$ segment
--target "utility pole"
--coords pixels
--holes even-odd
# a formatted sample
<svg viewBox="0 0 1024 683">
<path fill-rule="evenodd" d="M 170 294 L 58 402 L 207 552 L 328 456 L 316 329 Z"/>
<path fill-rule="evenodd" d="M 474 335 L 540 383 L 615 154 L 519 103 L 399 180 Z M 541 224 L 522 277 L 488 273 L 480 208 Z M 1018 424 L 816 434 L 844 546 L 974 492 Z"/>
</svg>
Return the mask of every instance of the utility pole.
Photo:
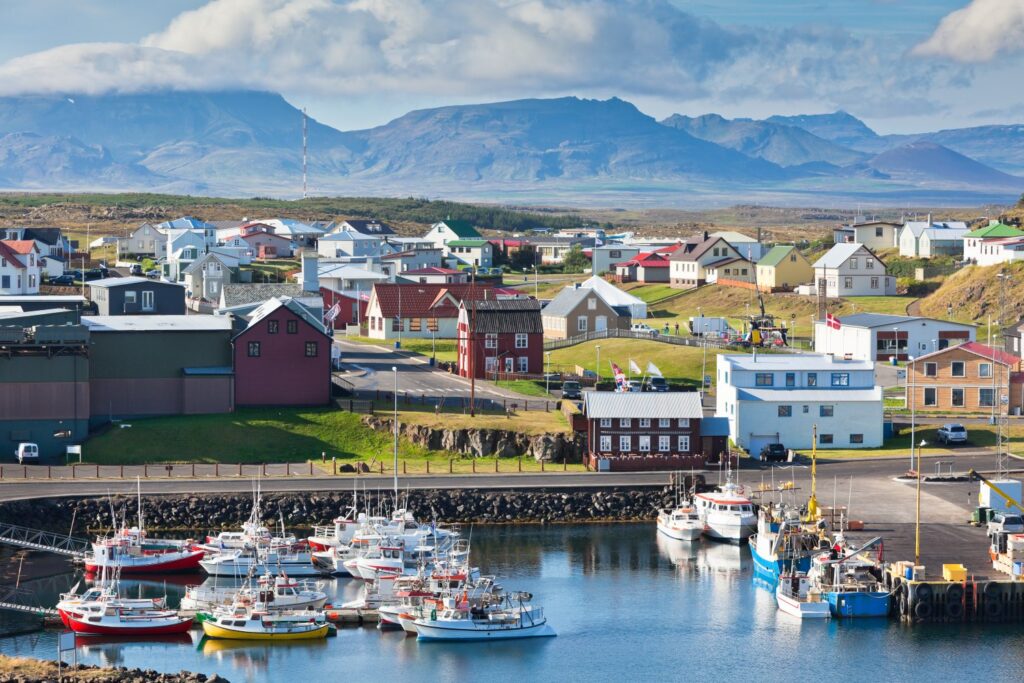
<svg viewBox="0 0 1024 683">
<path fill-rule="evenodd" d="M 1004 480 L 1008 475 L 1008 445 L 1006 441 L 1008 430 L 1008 420 L 1010 408 L 1009 373 L 1004 384 L 1004 369 L 1002 363 L 996 363 L 996 351 L 993 347 L 993 366 L 998 366 L 999 380 L 999 389 L 998 396 L 993 396 L 993 404 L 998 403 L 999 407 L 997 430 L 997 466 L 999 477 Z M 1001 330 L 1006 323 L 1005 300 L 1005 293 L 1006 283 L 1012 278 L 1005 271 L 998 274 L 1000 286 L 1000 305 L 999 322 Z M 997 368 L 993 367 L 993 377 Z M 1005 412 L 1003 409 L 1005 395 Z"/>
<path fill-rule="evenodd" d="M 475 418 L 475 351 L 476 353 L 475 336 L 476 299 L 475 292 L 475 278 L 476 266 L 471 267 L 471 282 L 470 293 L 471 305 L 468 334 L 469 338 L 467 346 L 469 350 L 469 370 L 471 387 L 470 398 L 470 416 Z"/>
<path fill-rule="evenodd" d="M 307 160 L 308 138 L 308 130 L 306 110 L 304 107 L 302 110 L 302 198 L 307 199 Z"/>
</svg>

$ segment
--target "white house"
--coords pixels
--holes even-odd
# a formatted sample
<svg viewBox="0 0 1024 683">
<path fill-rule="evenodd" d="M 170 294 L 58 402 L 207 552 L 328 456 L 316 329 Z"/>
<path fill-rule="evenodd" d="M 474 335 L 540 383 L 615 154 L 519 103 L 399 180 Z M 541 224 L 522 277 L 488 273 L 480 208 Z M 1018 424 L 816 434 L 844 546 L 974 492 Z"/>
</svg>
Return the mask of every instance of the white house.
<svg viewBox="0 0 1024 683">
<path fill-rule="evenodd" d="M 389 254 L 381 257 L 381 262 L 387 272 L 394 274 L 399 274 L 407 271 L 433 267 L 443 267 L 442 250 L 437 248 L 417 249 Z"/>
<path fill-rule="evenodd" d="M 117 260 L 132 260 L 147 256 L 158 259 L 166 256 L 166 236 L 163 231 L 151 224 L 145 222 L 128 236 L 117 241 Z"/>
<path fill-rule="evenodd" d="M 369 292 L 376 283 L 387 282 L 389 278 L 385 273 L 368 269 L 359 264 L 320 262 L 318 266 L 318 280 L 319 286 L 339 292 L 346 292 L 352 290 L 362 292 Z"/>
<path fill-rule="evenodd" d="M 928 221 L 911 221 L 905 223 L 899 234 L 898 244 L 900 256 L 928 258 L 943 254 L 949 254 L 960 255 L 963 250 L 963 240 L 968 230 L 966 223 L 959 221 L 950 221 L 934 222 L 929 219 Z"/>
<path fill-rule="evenodd" d="M 430 230 L 424 235 L 424 239 L 433 242 L 434 246 L 443 250 L 450 241 L 465 239 L 482 239 L 481 235 L 469 221 L 459 220 L 445 220 L 432 225 Z"/>
<path fill-rule="evenodd" d="M 340 231 L 319 237 L 317 244 L 317 250 L 320 255 L 326 258 L 357 257 L 375 257 L 381 254 L 382 239 L 355 231 Z"/>
<path fill-rule="evenodd" d="M 733 231 L 718 231 L 720 232 L 711 233 L 710 237 L 718 237 L 723 239 L 730 245 L 745 259 L 756 262 L 762 258 L 767 250 L 764 245 L 755 238 Z"/>
<path fill-rule="evenodd" d="M 608 272 L 614 272 L 616 263 L 630 260 L 641 253 L 641 249 L 637 247 L 618 244 L 596 246 L 591 250 L 592 258 L 592 274 L 599 275 Z"/>
<path fill-rule="evenodd" d="M 185 268 L 207 251 L 209 246 L 203 233 L 190 230 L 169 230 L 166 235 L 166 260 L 163 266 L 164 277 L 173 282 L 180 282 Z"/>
<path fill-rule="evenodd" d="M 200 256 L 182 271 L 182 278 L 189 296 L 193 298 L 202 299 L 212 302 L 219 302 L 224 285 L 232 283 L 234 273 L 238 271 L 239 261 L 223 254 L 211 252 Z"/>
<path fill-rule="evenodd" d="M 883 295 L 896 295 L 896 282 L 894 277 L 888 275 L 884 263 L 879 259 L 864 245 L 855 243 L 841 243 L 835 245 L 813 265 L 815 276 L 816 293 L 831 297 L 843 297 Z"/>
<path fill-rule="evenodd" d="M 1021 244 L 1024 240 L 1024 231 L 994 220 L 987 226 L 970 231 L 964 235 L 964 260 L 983 266 L 993 265 L 1022 259 Z"/>
<path fill-rule="evenodd" d="M 808 449 L 812 447 L 813 431 L 817 426 L 817 446 L 823 449 L 877 448 L 883 444 L 883 410 L 882 387 L 876 386 L 874 363 L 870 361 L 836 359 L 830 356 L 811 354 L 776 354 L 732 355 L 722 354 L 717 357 L 717 393 L 716 416 L 728 418 L 730 438 L 740 447 L 757 454 L 766 445 L 779 442 L 787 448 Z"/>
<path fill-rule="evenodd" d="M 834 243 L 858 243 L 863 244 L 872 250 L 893 248 L 898 245 L 899 233 L 902 227 L 900 224 L 886 221 L 868 221 L 856 220 L 852 223 L 833 230 Z"/>
<path fill-rule="evenodd" d="M 9 240 L 0 242 L 0 295 L 19 295 L 38 294 L 42 271 L 42 263 L 36 243 L 31 240 Z"/>
<path fill-rule="evenodd" d="M 891 315 L 871 313 L 860 313 L 839 318 L 839 328 L 830 327 L 825 321 L 816 321 L 814 328 L 814 350 L 819 353 L 831 354 L 838 358 L 849 358 L 854 360 L 887 361 L 894 355 L 899 360 L 907 360 L 909 356 L 918 356 L 976 339 L 976 327 L 972 325 L 916 316 Z"/>
<path fill-rule="evenodd" d="M 722 237 L 711 236 L 705 233 L 703 238 L 692 239 L 685 242 L 669 256 L 670 266 L 670 282 L 673 287 L 694 288 L 707 283 L 707 267 L 717 263 L 744 258 L 742 254 Z"/>
<path fill-rule="evenodd" d="M 490 268 L 493 264 L 493 246 L 487 239 L 460 239 L 447 241 L 446 254 L 450 261 L 454 259 L 459 264 L 484 268 Z"/>
</svg>

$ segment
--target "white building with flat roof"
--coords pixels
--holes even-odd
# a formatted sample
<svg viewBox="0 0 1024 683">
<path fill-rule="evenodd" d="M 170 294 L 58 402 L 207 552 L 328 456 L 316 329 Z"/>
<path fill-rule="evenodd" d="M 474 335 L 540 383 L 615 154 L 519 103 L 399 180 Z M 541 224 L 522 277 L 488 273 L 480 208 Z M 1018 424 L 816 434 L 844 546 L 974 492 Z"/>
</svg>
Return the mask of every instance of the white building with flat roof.
<svg viewBox="0 0 1024 683">
<path fill-rule="evenodd" d="M 780 443 L 788 448 L 811 449 L 814 428 L 817 427 L 819 449 L 844 449 L 880 447 L 883 443 L 883 409 L 882 388 L 875 385 L 875 369 L 872 361 L 840 360 L 829 356 L 813 354 L 722 354 L 717 357 L 717 389 L 716 416 L 728 418 L 730 439 L 738 446 L 755 455 L 767 444 Z"/>
<path fill-rule="evenodd" d="M 925 354 L 969 341 L 975 341 L 976 326 L 968 324 L 923 317 L 872 313 L 859 313 L 838 318 L 838 329 L 822 320 L 814 321 L 814 350 L 819 353 L 831 354 L 839 358 L 846 358 L 887 362 L 892 356 L 904 362 L 910 356 L 919 357 Z"/>
</svg>

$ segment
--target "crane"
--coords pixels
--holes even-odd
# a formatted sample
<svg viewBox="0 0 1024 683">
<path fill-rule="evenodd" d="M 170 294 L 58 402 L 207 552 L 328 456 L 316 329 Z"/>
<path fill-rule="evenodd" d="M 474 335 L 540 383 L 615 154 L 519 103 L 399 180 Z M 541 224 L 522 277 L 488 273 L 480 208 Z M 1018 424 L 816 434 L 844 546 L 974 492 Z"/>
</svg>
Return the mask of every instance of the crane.
<svg viewBox="0 0 1024 683">
<path fill-rule="evenodd" d="M 968 472 L 968 478 L 979 480 L 985 484 L 993 491 L 1005 500 L 1007 504 L 1015 508 L 1024 513 L 1024 507 L 1010 495 L 1006 493 L 994 484 L 988 479 L 973 469 Z"/>
</svg>

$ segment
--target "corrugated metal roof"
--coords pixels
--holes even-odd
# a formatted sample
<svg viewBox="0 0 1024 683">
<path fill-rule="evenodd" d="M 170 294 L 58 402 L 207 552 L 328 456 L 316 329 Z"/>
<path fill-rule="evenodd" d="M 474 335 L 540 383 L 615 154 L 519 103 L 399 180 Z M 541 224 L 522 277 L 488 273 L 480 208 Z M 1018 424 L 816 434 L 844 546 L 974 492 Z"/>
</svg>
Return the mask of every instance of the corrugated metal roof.
<svg viewBox="0 0 1024 683">
<path fill-rule="evenodd" d="M 540 314 L 540 303 L 532 299 L 480 300 L 476 303 L 475 328 L 478 333 L 490 333 L 497 334 L 506 333 L 543 334 L 542 318 Z M 471 302 L 462 302 L 466 307 L 470 306 Z"/>
<path fill-rule="evenodd" d="M 918 321 L 930 321 L 939 322 L 950 327 L 965 328 L 973 328 L 975 325 L 928 318 L 920 316 L 908 316 L 874 313 L 860 313 L 844 316 L 839 318 L 841 325 L 846 326 L 864 328 L 874 328 L 900 325 Z M 816 323 L 824 323 L 824 321 L 816 321 Z"/>
<path fill-rule="evenodd" d="M 727 417 L 704 417 L 701 420 L 700 431 L 701 437 L 710 436 L 729 436 L 729 422 Z"/>
<path fill-rule="evenodd" d="M 680 418 L 697 419 L 703 416 L 698 392 L 628 392 L 624 393 L 589 391 L 584 393 L 585 413 L 589 418 L 597 419 L 604 418 L 647 418 L 656 419 L 665 418 L 676 419 Z"/>
<path fill-rule="evenodd" d="M 872 402 L 882 400 L 882 390 L 880 386 L 868 389 L 838 389 L 831 387 L 817 390 L 805 389 L 763 389 L 743 388 L 737 390 L 737 400 L 753 401 L 805 403 L 815 403 Z"/>
<path fill-rule="evenodd" d="M 599 298 L 604 299 L 596 289 L 592 289 L 572 287 L 566 287 L 553 298 L 543 309 L 543 315 L 548 316 L 557 316 L 559 317 L 567 315 L 584 299 L 592 293 Z"/>
<path fill-rule="evenodd" d="M 261 303 L 273 297 L 300 296 L 303 290 L 301 285 L 290 283 L 233 283 L 224 285 L 221 296 L 226 308 L 244 304 Z"/>
<path fill-rule="evenodd" d="M 247 329 L 251 328 L 278 308 L 285 307 L 322 333 L 326 332 L 324 326 L 317 316 L 297 299 L 289 297 L 271 298 L 256 309 L 250 314 Z"/>
<path fill-rule="evenodd" d="M 863 248 L 866 250 L 862 244 L 858 243 L 841 243 L 835 245 L 812 265 L 815 268 L 838 268 L 857 252 Z"/>
<path fill-rule="evenodd" d="M 757 263 L 756 265 L 772 267 L 779 265 L 791 252 L 797 248 L 793 245 L 777 245 L 767 252 Z"/>
<path fill-rule="evenodd" d="M 232 326 L 230 317 L 224 316 L 197 315 L 124 315 L 120 316 L 82 316 L 82 324 L 88 327 L 91 332 L 139 332 L 162 331 L 170 332 L 177 331 L 230 331 Z"/>
<path fill-rule="evenodd" d="M 838 372 L 847 371 L 874 370 L 874 365 L 873 361 L 857 360 L 843 360 L 822 354 L 800 353 L 757 353 L 756 358 L 751 354 L 725 354 L 718 356 L 720 362 L 729 362 L 734 370 L 755 371 L 834 371 Z"/>
</svg>

